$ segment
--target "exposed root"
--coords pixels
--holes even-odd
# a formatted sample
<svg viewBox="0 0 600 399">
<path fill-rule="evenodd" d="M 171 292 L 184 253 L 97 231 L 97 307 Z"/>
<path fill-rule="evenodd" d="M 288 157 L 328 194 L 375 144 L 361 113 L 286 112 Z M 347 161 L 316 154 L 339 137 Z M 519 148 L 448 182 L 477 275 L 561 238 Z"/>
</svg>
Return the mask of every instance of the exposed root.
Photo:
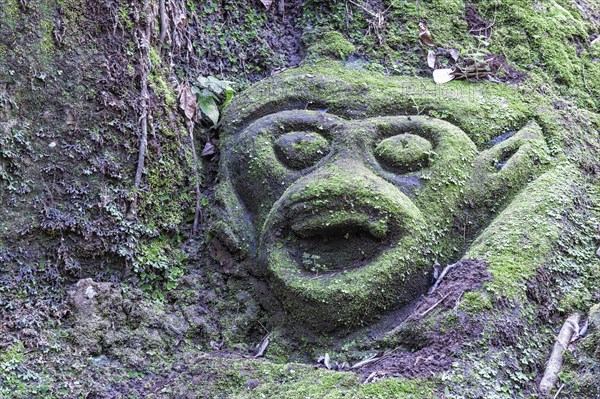
<svg viewBox="0 0 600 399">
<path fill-rule="evenodd" d="M 150 68 L 149 55 L 150 40 L 152 29 L 151 22 L 154 18 L 150 7 L 149 0 L 145 0 L 144 4 L 145 22 L 145 31 L 139 33 L 138 42 L 138 46 L 140 58 L 141 89 L 140 98 L 141 108 L 140 127 L 141 133 L 139 151 L 133 196 L 128 216 L 134 219 L 137 215 L 137 205 L 138 195 L 141 184 L 147 147 L 147 141 L 148 119 L 151 118 L 148 108 L 149 97 L 148 88 L 148 76 Z"/>
</svg>

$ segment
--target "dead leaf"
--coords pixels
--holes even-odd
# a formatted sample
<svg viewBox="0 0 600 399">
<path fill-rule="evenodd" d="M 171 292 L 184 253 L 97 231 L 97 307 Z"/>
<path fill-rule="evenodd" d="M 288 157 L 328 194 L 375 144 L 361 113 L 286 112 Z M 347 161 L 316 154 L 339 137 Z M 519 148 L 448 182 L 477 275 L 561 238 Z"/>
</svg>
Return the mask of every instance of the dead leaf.
<svg viewBox="0 0 600 399">
<path fill-rule="evenodd" d="M 450 55 L 456 63 L 458 61 L 459 55 L 460 54 L 458 50 L 454 49 L 450 49 L 448 50 L 450 54 Z"/>
<path fill-rule="evenodd" d="M 419 25 L 419 37 L 422 44 L 432 47 L 434 46 L 434 43 L 431 37 L 431 35 L 424 23 L 420 22 Z"/>
<path fill-rule="evenodd" d="M 327 369 L 331 369 L 330 358 L 329 354 L 327 352 L 324 357 L 324 364 Z"/>
<path fill-rule="evenodd" d="M 453 75 L 454 69 L 450 68 L 446 68 L 444 69 L 438 69 L 433 71 L 433 78 L 436 84 L 443 84 L 451 81 L 456 77 Z"/>
<path fill-rule="evenodd" d="M 331 361 L 330 357 L 328 353 L 325 353 L 325 355 L 322 355 L 318 357 L 317 362 L 319 363 L 323 363 L 327 369 L 331 369 Z"/>
<path fill-rule="evenodd" d="M 189 87 L 186 85 L 182 87 L 179 96 L 180 103 L 179 106 L 184 112 L 187 119 L 191 120 L 195 116 L 197 106 L 196 97 L 191 91 Z"/>
<path fill-rule="evenodd" d="M 201 156 L 204 157 L 208 156 L 213 155 L 216 153 L 216 146 L 212 143 L 209 141 L 207 141 L 205 146 L 202 152 Z"/>
<path fill-rule="evenodd" d="M 179 20 L 178 25 L 185 27 L 188 23 L 188 19 L 186 15 L 185 14 L 181 14 L 179 17 Z"/>
<path fill-rule="evenodd" d="M 273 2 L 273 0 L 260 0 L 263 5 L 264 5 L 266 9 L 269 9 L 271 5 Z"/>
<path fill-rule="evenodd" d="M 436 56 L 435 52 L 433 50 L 429 50 L 427 58 L 428 66 L 433 69 L 435 68 Z"/>
<path fill-rule="evenodd" d="M 256 355 L 255 354 L 255 358 L 262 357 L 264 354 L 269 344 L 269 336 L 267 335 L 263 341 Z"/>
</svg>

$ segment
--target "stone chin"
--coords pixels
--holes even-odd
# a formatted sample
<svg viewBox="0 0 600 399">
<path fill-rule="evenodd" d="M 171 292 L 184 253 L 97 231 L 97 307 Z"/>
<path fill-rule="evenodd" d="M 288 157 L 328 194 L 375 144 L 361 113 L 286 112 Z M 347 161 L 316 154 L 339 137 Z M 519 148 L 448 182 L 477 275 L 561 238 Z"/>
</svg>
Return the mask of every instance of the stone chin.
<svg viewBox="0 0 600 399">
<path fill-rule="evenodd" d="M 423 215 L 408 197 L 391 184 L 379 178 L 366 168 L 353 162 L 338 161 L 327 168 L 299 180 L 280 198 L 272 209 L 265 224 L 258 249 L 271 277 L 272 285 L 290 309 L 299 308 L 318 319 L 312 320 L 317 324 L 325 320 L 332 327 L 351 324 L 365 317 L 369 307 L 364 303 L 377 304 L 370 311 L 381 310 L 420 294 L 423 282 L 420 273 L 426 257 L 419 257 L 416 247 L 420 234 L 426 230 Z M 318 185 L 324 190 L 315 190 Z"/>
</svg>

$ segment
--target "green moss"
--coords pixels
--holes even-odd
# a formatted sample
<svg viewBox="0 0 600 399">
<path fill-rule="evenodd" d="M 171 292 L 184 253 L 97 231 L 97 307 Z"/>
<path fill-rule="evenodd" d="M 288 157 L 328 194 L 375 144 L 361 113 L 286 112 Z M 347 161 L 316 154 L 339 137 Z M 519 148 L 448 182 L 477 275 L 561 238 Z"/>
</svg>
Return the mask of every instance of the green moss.
<svg viewBox="0 0 600 399">
<path fill-rule="evenodd" d="M 327 140 L 319 134 L 312 132 L 293 132 L 282 135 L 275 144 L 275 150 L 279 158 L 289 166 L 295 169 L 302 169 L 316 164 L 322 157 L 328 153 L 329 149 L 329 144 Z"/>
<path fill-rule="evenodd" d="M 494 280 L 483 285 L 493 298 L 506 297 L 521 301 L 525 300 L 526 283 L 536 272 L 550 255 L 553 244 L 558 238 L 561 231 L 560 221 L 563 216 L 560 210 L 568 207 L 572 200 L 569 195 L 571 184 L 581 178 L 575 168 L 567 164 L 562 164 L 543 175 L 524 190 L 512 202 L 477 239 L 465 255 L 466 257 L 483 259 L 489 262 L 489 270 Z M 535 230 L 529 227 L 535 225 Z"/>
<path fill-rule="evenodd" d="M 176 230 L 183 221 L 185 213 L 182 209 L 182 203 L 191 200 L 192 194 L 186 191 L 186 182 L 188 177 L 185 171 L 191 169 L 191 163 L 184 157 L 191 154 L 181 152 L 178 135 L 173 137 L 173 133 L 167 127 L 160 130 L 164 142 L 160 154 L 154 154 L 149 150 L 146 161 L 146 174 L 148 187 L 139 193 L 139 199 L 138 212 L 143 221 L 152 229 Z"/>
<path fill-rule="evenodd" d="M 55 396 L 49 395 L 50 385 L 54 382 L 44 373 L 34 369 L 27 363 L 27 358 L 25 348 L 21 341 L 17 341 L 11 345 L 0 349 L 0 397 L 6 398 L 23 399 L 34 397 L 43 397 L 54 398 Z"/>
<path fill-rule="evenodd" d="M 597 58 L 585 51 L 589 37 L 597 31 L 589 7 L 576 7 L 568 0 L 559 0 L 541 3 L 522 0 L 479 0 L 468 4 L 478 15 L 489 22 L 491 35 L 484 36 L 485 31 L 470 31 L 467 23 L 465 3 L 461 1 L 436 0 L 422 3 L 393 2 L 383 9 L 377 9 L 367 5 L 366 9 L 352 4 L 334 3 L 325 5 L 318 3 L 307 5 L 303 14 L 303 22 L 308 43 L 314 43 L 326 32 L 333 30 L 344 32 L 347 39 L 356 46 L 358 54 L 365 55 L 370 61 L 362 61 L 367 67 L 393 74 L 430 76 L 430 71 L 425 62 L 427 52 L 418 41 L 418 21 L 425 21 L 436 46 L 460 51 L 462 57 L 470 57 L 476 53 L 486 52 L 505 55 L 509 64 L 529 74 L 532 82 L 524 84 L 529 91 L 541 88 L 555 96 L 566 94 L 576 96 L 581 105 L 598 110 L 597 83 L 591 78 L 596 76 Z"/>
<path fill-rule="evenodd" d="M 342 59 L 346 59 L 356 51 L 355 46 L 346 40 L 339 32 L 331 31 L 323 34 L 321 38 L 309 46 L 307 50 L 308 53 L 315 57 L 330 57 Z"/>
<path fill-rule="evenodd" d="M 472 291 L 464 294 L 460 303 L 460 307 L 465 310 L 469 312 L 476 312 L 488 310 L 493 308 L 492 300 L 491 302 L 489 295 L 483 292 L 479 291 Z"/>
<path fill-rule="evenodd" d="M 401 399 L 416 398 L 425 399 L 435 397 L 431 384 L 419 379 L 411 379 L 388 378 L 367 384 L 362 384 L 356 374 L 345 372 L 335 372 L 323 369 L 315 369 L 310 366 L 291 363 L 284 365 L 277 365 L 266 362 L 246 362 L 235 364 L 232 373 L 239 376 L 240 369 L 245 371 L 244 374 L 249 375 L 240 381 L 238 377 L 229 381 L 229 392 L 235 393 L 229 397 L 238 399 L 253 398 L 263 398 L 318 399 L 326 397 L 333 399 L 350 398 L 357 399 Z M 258 385 L 253 389 L 246 388 L 244 383 L 251 379 Z"/>
<path fill-rule="evenodd" d="M 161 74 L 160 72 L 156 71 L 152 71 L 149 75 L 149 81 L 151 89 L 158 95 L 164 98 L 165 104 L 169 107 L 174 107 L 176 104 L 176 100 L 177 96 L 174 89 L 173 89 Z"/>
<path fill-rule="evenodd" d="M 118 11 L 118 15 L 119 21 L 125 31 L 132 32 L 134 27 L 132 19 L 130 17 L 130 11 L 129 6 L 127 3 L 123 3 L 120 7 Z"/>
<path fill-rule="evenodd" d="M 44 19 L 40 22 L 41 36 L 40 45 L 41 55 L 47 59 L 50 59 L 54 53 L 55 49 L 54 41 L 53 30 L 55 26 L 53 21 Z"/>
<path fill-rule="evenodd" d="M 151 241 L 147 244 L 142 244 L 137 247 L 133 263 L 133 271 L 141 278 L 142 287 L 152 294 L 157 299 L 163 299 L 166 292 L 173 290 L 177 285 L 178 280 L 183 274 L 183 265 L 182 263 L 185 258 L 184 253 L 177 249 L 179 243 L 175 239 L 172 243 L 162 237 Z"/>
<path fill-rule="evenodd" d="M 159 52 L 154 46 L 150 46 L 149 51 L 149 56 L 151 64 L 153 68 L 159 68 L 162 64 L 162 59 Z"/>
<path fill-rule="evenodd" d="M 245 96 L 237 96 L 230 109 L 243 110 L 241 114 L 224 117 L 229 125 L 238 124 L 243 116 L 292 100 L 306 104 L 310 107 L 318 107 L 322 104 L 327 104 L 329 112 L 339 115 L 352 117 L 384 115 L 389 114 L 414 114 L 420 112 L 452 122 L 466 132 L 478 146 L 482 146 L 493 137 L 509 130 L 519 129 L 535 117 L 536 108 L 546 103 L 543 97 L 530 93 L 525 96 L 509 86 L 489 84 L 482 84 L 475 86 L 469 83 L 457 81 L 444 85 L 436 85 L 433 81 L 407 77 L 387 77 L 364 70 L 354 70 L 346 68 L 335 62 L 323 62 L 283 74 L 257 85 Z"/>
<path fill-rule="evenodd" d="M 21 14 L 19 6 L 19 0 L 5 0 L 1 9 L 0 10 L 0 17 L 8 29 L 14 29 Z"/>
</svg>

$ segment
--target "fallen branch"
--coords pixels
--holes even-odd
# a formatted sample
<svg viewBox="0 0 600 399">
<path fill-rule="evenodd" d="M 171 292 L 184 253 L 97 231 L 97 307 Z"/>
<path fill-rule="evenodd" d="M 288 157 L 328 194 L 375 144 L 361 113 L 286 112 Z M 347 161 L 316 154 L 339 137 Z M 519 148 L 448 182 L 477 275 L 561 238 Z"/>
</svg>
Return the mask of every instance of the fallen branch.
<svg viewBox="0 0 600 399">
<path fill-rule="evenodd" d="M 367 384 L 374 381 L 375 378 L 381 375 L 386 375 L 384 374 L 380 374 L 380 372 L 378 371 L 373 371 L 367 378 L 363 383 L 363 384 Z"/>
<path fill-rule="evenodd" d="M 357 369 L 362 367 L 368 364 L 378 361 L 380 359 L 376 354 L 371 357 L 367 359 L 361 361 L 351 366 L 351 369 Z"/>
<path fill-rule="evenodd" d="M 427 294 L 429 294 L 433 293 L 438 287 L 442 280 L 452 268 L 454 268 L 458 263 L 459 262 L 449 265 L 442 271 L 440 275 L 437 279 L 435 283 L 430 289 Z"/>
<path fill-rule="evenodd" d="M 580 316 L 577 312 L 567 318 L 560 331 L 552 351 L 543 377 L 539 385 L 539 389 L 543 397 L 544 396 L 548 396 L 556 383 L 562 365 L 563 355 L 569 344 L 573 335 L 578 333 L 579 329 L 578 325 Z"/>
</svg>

